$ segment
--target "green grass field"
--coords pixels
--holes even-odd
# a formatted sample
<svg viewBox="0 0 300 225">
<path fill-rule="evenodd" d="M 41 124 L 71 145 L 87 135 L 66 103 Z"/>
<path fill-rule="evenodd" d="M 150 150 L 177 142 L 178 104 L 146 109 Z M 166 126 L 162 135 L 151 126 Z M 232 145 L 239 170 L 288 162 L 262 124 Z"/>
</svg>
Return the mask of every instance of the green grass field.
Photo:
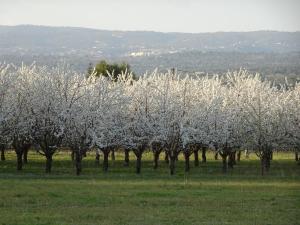
<svg viewBox="0 0 300 225">
<path fill-rule="evenodd" d="M 208 153 L 208 162 L 194 169 L 192 160 L 189 174 L 184 173 L 184 162 L 181 157 L 176 165 L 176 175 L 170 177 L 168 167 L 164 161 L 160 161 L 159 169 L 155 171 L 152 168 L 152 154 L 148 153 L 143 156 L 142 174 L 135 175 L 135 158 L 131 155 L 130 168 L 123 167 L 123 154 L 117 154 L 116 161 L 110 163 L 109 172 L 104 174 L 101 168 L 95 166 L 93 153 L 83 160 L 83 174 L 77 177 L 70 158 L 70 154 L 61 152 L 54 156 L 52 173 L 48 175 L 44 173 L 45 159 L 33 152 L 28 155 L 29 163 L 23 167 L 23 171 L 17 173 L 15 164 L 16 158 L 14 152 L 8 152 L 6 162 L 0 162 L 0 225 L 9 225 L 18 224 L 29 225 L 64 224 L 81 225 L 98 224 L 105 225 L 120 224 L 141 225 L 180 224 L 184 225 L 193 224 L 217 225 L 221 224 L 262 225 L 293 225 L 300 224 L 300 166 L 295 162 L 293 153 L 274 153 L 274 158 L 271 164 L 271 169 L 268 175 L 261 177 L 258 159 L 252 154 L 249 160 L 242 157 L 242 161 L 225 175 L 221 171 L 221 161 L 215 161 L 212 154 Z"/>
</svg>

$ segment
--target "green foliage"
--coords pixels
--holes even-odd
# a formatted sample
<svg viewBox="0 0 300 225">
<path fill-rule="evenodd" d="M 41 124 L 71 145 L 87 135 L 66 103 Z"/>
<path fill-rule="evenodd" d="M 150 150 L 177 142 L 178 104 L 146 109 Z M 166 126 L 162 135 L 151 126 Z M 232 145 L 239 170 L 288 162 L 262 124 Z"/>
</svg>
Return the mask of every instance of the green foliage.
<svg viewBox="0 0 300 225">
<path fill-rule="evenodd" d="M 104 60 L 101 60 L 100 62 L 96 64 L 95 69 L 95 76 L 103 76 L 107 77 L 110 75 L 112 75 L 112 79 L 115 80 L 117 80 L 118 76 L 123 73 L 124 73 L 130 74 L 131 72 L 133 75 L 133 79 L 135 79 L 135 76 L 132 72 L 131 69 L 130 65 L 124 62 L 120 63 L 121 64 L 116 63 L 112 63 L 112 64 L 109 63 Z M 90 64 L 88 70 L 88 74 L 92 74 L 93 70 L 92 64 Z"/>
</svg>

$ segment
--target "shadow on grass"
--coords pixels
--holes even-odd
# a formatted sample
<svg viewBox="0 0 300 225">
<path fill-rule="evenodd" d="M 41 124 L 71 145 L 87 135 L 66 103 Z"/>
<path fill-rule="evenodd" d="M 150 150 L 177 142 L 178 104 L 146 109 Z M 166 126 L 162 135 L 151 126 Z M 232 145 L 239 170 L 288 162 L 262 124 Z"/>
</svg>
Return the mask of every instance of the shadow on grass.
<svg viewBox="0 0 300 225">
<path fill-rule="evenodd" d="M 22 171 L 16 171 L 16 159 L 14 151 L 6 152 L 7 160 L 0 162 L 0 178 L 5 179 L 73 179 L 77 180 L 98 179 L 115 181 L 130 180 L 134 181 L 143 180 L 183 180 L 187 179 L 191 181 L 203 181 L 207 180 L 214 181 L 223 180 L 221 181 L 232 180 L 246 181 L 253 180 L 261 180 L 259 181 L 270 180 L 282 181 L 289 180 L 298 180 L 300 173 L 300 167 L 293 159 L 293 153 L 282 153 L 275 155 L 274 159 L 271 163 L 271 168 L 269 173 L 263 177 L 260 174 L 260 163 L 258 159 L 253 156 L 249 159 L 242 158 L 233 169 L 229 169 L 226 175 L 222 173 L 222 169 L 221 160 L 213 160 L 213 153 L 209 152 L 207 156 L 208 160 L 206 163 L 200 163 L 199 167 L 195 167 L 192 159 L 190 163 L 191 167 L 189 174 L 184 172 L 184 162 L 181 156 L 176 163 L 176 175 L 170 176 L 168 165 L 162 160 L 159 161 L 159 167 L 155 170 L 153 168 L 152 153 L 147 153 L 143 156 L 142 165 L 142 170 L 141 174 L 135 174 L 135 158 L 131 153 L 130 157 L 131 161 L 129 167 L 124 167 L 123 154 L 119 153 L 116 154 L 116 161 L 109 161 L 109 170 L 106 174 L 102 170 L 102 162 L 100 162 L 100 166 L 96 166 L 93 154 L 89 153 L 87 157 L 83 159 L 82 166 L 83 170 L 81 176 L 76 176 L 74 167 L 69 152 L 60 152 L 54 156 L 52 170 L 51 174 L 45 174 L 45 159 L 41 156 L 31 151 L 28 157 L 29 161 L 24 167 Z"/>
</svg>

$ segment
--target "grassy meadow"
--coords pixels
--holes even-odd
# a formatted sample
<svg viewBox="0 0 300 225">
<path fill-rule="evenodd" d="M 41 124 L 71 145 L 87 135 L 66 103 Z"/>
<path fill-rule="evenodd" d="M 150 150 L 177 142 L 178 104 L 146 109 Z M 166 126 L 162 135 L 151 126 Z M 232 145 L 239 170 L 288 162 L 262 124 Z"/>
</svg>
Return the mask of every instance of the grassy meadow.
<svg viewBox="0 0 300 225">
<path fill-rule="evenodd" d="M 28 154 L 28 164 L 24 166 L 23 171 L 16 172 L 16 157 L 14 152 L 10 151 L 6 153 L 6 161 L 0 161 L 0 225 L 53 225 L 90 225 L 94 224 L 109 225 L 187 225 L 192 224 L 223 225 L 295 225 L 300 224 L 300 166 L 295 162 L 293 153 L 274 153 L 270 171 L 264 178 L 260 174 L 260 162 L 253 153 L 248 160 L 243 156 L 233 170 L 229 170 L 227 174 L 222 174 L 221 169 L 222 165 L 221 160 L 215 161 L 211 152 L 207 154 L 208 161 L 195 168 L 191 157 L 191 169 L 188 174 L 184 173 L 184 163 L 182 155 L 176 165 L 176 172 L 175 176 L 170 176 L 168 166 L 163 160 L 163 153 L 157 170 L 153 169 L 151 153 L 143 154 L 142 171 L 140 175 L 135 174 L 135 157 L 130 155 L 130 167 L 123 167 L 123 153 L 116 153 L 116 161 L 109 161 L 109 169 L 108 173 L 103 173 L 101 167 L 95 167 L 94 153 L 89 153 L 87 157 L 83 159 L 83 170 L 81 176 L 76 176 L 69 152 L 60 152 L 55 155 L 51 174 L 44 174 L 45 159 L 33 151 Z"/>
</svg>

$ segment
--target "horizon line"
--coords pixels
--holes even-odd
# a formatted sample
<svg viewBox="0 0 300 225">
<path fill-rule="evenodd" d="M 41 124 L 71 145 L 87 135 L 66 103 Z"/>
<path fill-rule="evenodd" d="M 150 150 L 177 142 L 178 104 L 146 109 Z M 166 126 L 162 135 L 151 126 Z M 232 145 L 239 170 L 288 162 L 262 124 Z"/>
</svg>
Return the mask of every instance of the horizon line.
<svg viewBox="0 0 300 225">
<path fill-rule="evenodd" d="M 74 26 L 64 25 L 60 26 L 54 25 L 34 24 L 13 24 L 15 25 L 7 24 L 0 24 L 0 26 L 5 27 L 17 27 L 26 26 L 39 27 L 58 28 L 77 28 L 102 31 L 122 32 L 144 32 L 163 33 L 170 33 L 189 34 L 204 34 L 223 33 L 241 33 L 260 32 L 273 32 L 296 33 L 300 32 L 300 30 L 292 31 L 282 30 L 262 29 L 255 30 L 241 31 L 221 31 L 223 30 L 217 31 L 212 31 L 194 32 L 190 32 L 172 31 L 168 31 L 148 30 L 132 30 L 112 29 L 107 29 L 92 27 Z"/>
</svg>

